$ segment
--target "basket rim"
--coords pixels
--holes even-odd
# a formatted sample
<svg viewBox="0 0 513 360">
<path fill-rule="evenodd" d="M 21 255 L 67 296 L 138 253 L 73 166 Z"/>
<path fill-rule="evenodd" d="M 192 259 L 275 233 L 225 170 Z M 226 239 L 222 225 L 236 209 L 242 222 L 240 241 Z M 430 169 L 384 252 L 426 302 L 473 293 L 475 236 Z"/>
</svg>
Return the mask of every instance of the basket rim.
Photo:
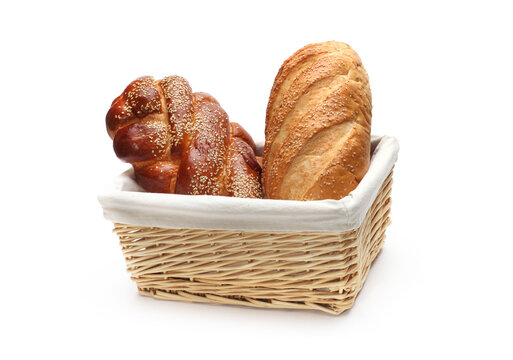
<svg viewBox="0 0 513 360">
<path fill-rule="evenodd" d="M 325 200 L 305 201 L 238 198 L 221 196 L 166 194 L 148 193 L 143 191 L 134 180 L 132 169 L 126 171 L 117 177 L 98 194 L 98 199 L 103 208 L 104 217 L 112 222 L 143 226 L 183 229 L 271 231 L 298 231 L 343 232 L 358 228 L 377 195 L 380 187 L 391 171 L 398 157 L 399 143 L 393 136 L 373 136 L 371 161 L 369 169 L 357 188 L 347 196 L 339 200 Z"/>
</svg>

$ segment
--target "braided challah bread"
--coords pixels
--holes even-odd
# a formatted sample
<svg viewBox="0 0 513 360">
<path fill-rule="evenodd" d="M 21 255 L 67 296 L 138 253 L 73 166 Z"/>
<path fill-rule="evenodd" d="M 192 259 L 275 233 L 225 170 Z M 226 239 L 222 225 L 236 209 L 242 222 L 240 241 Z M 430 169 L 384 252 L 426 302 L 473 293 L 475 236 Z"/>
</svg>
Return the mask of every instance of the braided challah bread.
<svg viewBox="0 0 513 360">
<path fill-rule="evenodd" d="M 261 170 L 255 156 L 255 145 L 250 135 L 238 123 L 230 123 L 226 113 L 211 95 L 204 93 L 193 93 L 187 80 L 178 76 L 170 76 L 158 81 L 150 77 L 142 77 L 134 81 L 114 100 L 106 118 L 107 131 L 113 141 L 115 153 L 120 159 L 133 165 L 136 181 L 148 192 L 173 193 L 195 195 L 214 195 L 261 198 L 262 194 L 260 180 Z"/>
<path fill-rule="evenodd" d="M 263 171 L 262 180 L 266 198 L 301 200 L 339 199 L 347 195 L 356 188 L 368 169 L 370 160 L 371 98 L 368 76 L 357 53 L 346 44 L 334 41 L 306 46 L 287 59 L 278 72 L 271 92 L 267 110 L 266 123 Z"/>
</svg>

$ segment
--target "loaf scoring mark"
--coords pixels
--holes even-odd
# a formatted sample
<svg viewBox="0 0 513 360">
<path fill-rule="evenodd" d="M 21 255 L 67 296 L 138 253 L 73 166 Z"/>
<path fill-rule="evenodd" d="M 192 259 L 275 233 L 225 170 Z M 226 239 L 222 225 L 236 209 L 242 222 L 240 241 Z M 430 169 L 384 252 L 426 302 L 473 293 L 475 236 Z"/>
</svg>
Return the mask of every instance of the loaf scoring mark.
<svg viewBox="0 0 513 360">
<path fill-rule="evenodd" d="M 310 45 L 300 50 L 285 62 L 276 78 L 268 108 L 266 123 L 266 145 L 264 151 L 264 187 L 267 197 L 306 200 L 309 184 L 319 182 L 319 178 L 323 177 L 322 186 L 317 190 L 321 193 L 330 193 L 331 198 L 336 198 L 337 192 L 341 192 L 340 186 L 333 183 L 335 178 L 342 175 L 357 178 L 354 172 L 364 173 L 369 165 L 364 155 L 370 152 L 370 133 L 368 137 L 369 151 L 366 151 L 366 145 L 353 145 L 341 156 L 337 159 L 327 153 L 313 156 L 308 150 L 311 143 L 314 148 L 325 149 L 343 146 L 350 132 L 356 128 L 363 130 L 370 126 L 371 99 L 367 75 L 357 54 L 347 44 L 332 42 Z M 351 164 L 342 169 L 337 162 L 358 153 L 354 148 L 364 146 L 359 153 L 363 154 L 361 165 L 354 169 Z M 343 140 L 330 139 L 330 144 L 320 144 L 314 139 L 323 139 L 323 128 L 328 133 L 333 127 L 345 123 L 338 132 Z M 294 196 L 290 196 L 291 188 L 304 193 Z M 317 55 L 316 60 L 304 61 L 307 53 L 311 58 Z M 322 194 L 314 194 L 313 199 L 318 195 L 325 199 Z M 311 174 L 312 169 L 319 174 Z M 319 92 L 320 96 L 316 96 L 315 91 Z M 327 176 L 333 173 L 335 177 Z M 323 92 L 328 95 L 322 97 Z M 366 135 L 361 136 L 366 139 Z"/>
<path fill-rule="evenodd" d="M 280 68 L 272 88 L 266 114 L 266 123 L 265 134 L 272 142 L 274 139 L 269 131 L 276 127 L 280 127 L 281 123 L 276 123 L 272 116 L 280 105 L 283 98 L 289 91 L 297 77 L 302 74 L 303 70 L 307 68 L 318 60 L 327 54 L 340 53 L 347 49 L 350 49 L 348 45 L 343 43 L 332 41 L 322 43 L 308 45 L 295 52 L 292 56 L 288 58 Z"/>
<path fill-rule="evenodd" d="M 267 156 L 273 158 L 277 156 L 276 154 L 283 150 L 284 141 L 293 137 L 303 137 L 305 133 L 309 131 L 308 127 L 302 131 L 298 129 L 298 124 L 304 123 L 305 119 L 319 111 L 323 114 L 329 113 L 328 107 L 323 105 L 332 94 L 337 91 L 340 85 L 346 82 L 346 77 L 342 74 L 335 75 L 320 79 L 312 83 L 305 92 L 301 92 L 299 96 L 295 95 L 289 99 L 285 99 L 278 111 L 284 110 L 281 113 L 286 114 L 278 131 L 271 145 L 268 149 Z M 276 166 L 283 168 L 283 164 L 281 160 Z M 292 128 L 294 128 L 300 133 L 291 133 Z"/>
<path fill-rule="evenodd" d="M 279 147 L 277 147 L 275 152 L 271 152 L 275 158 L 279 158 L 280 162 L 276 161 L 271 164 L 269 170 L 276 182 L 276 188 L 270 188 L 279 194 L 285 186 L 284 181 L 293 163 L 300 159 L 301 154 L 308 149 L 308 145 L 317 134 L 325 129 L 330 132 L 334 126 L 343 123 L 350 123 L 350 126 L 345 126 L 345 130 L 350 130 L 357 115 L 354 101 L 347 97 L 347 93 L 350 92 L 350 87 L 346 77 L 342 76 L 337 76 L 338 81 L 333 82 L 331 88 L 326 88 L 327 94 L 321 98 L 317 97 L 317 101 L 315 105 L 308 106 L 308 111 L 302 116 L 291 123 L 287 133 L 280 133 L 283 137 L 281 141 L 277 139 L 274 144 L 279 143 Z M 316 147 L 327 150 L 335 144 L 338 139 L 334 138 L 327 144 L 319 143 Z"/>
<path fill-rule="evenodd" d="M 340 141 L 331 153 L 331 161 L 326 161 L 322 167 L 314 175 L 318 181 L 311 181 L 309 187 L 305 187 L 303 198 L 307 200 L 311 199 L 340 198 L 347 195 L 356 188 L 367 170 L 369 165 L 370 155 L 370 144 L 365 139 L 370 136 L 368 128 L 360 126 L 358 122 L 347 134 L 346 139 Z M 324 186 L 324 184 L 329 184 L 329 186 Z"/>
<path fill-rule="evenodd" d="M 304 118 L 310 114 L 318 114 L 328 116 L 333 110 L 333 106 L 323 106 L 329 97 L 333 102 L 332 93 L 336 92 L 341 85 L 347 82 L 347 74 L 352 62 L 339 54 L 325 54 L 300 73 L 294 81 L 293 87 L 284 98 L 277 110 L 272 116 L 282 120 L 277 122 L 281 126 L 275 128 L 274 139 L 267 148 L 264 159 L 281 159 L 270 163 L 266 162 L 265 171 L 270 171 L 271 177 L 265 177 L 273 183 L 266 182 L 266 191 L 268 196 L 273 197 L 277 195 L 279 191 L 278 184 L 282 182 L 283 175 L 291 162 L 285 160 L 279 154 L 284 151 L 291 153 L 295 150 L 299 151 L 301 145 L 300 140 L 309 134 L 310 128 L 300 129 L 298 125 L 305 122 Z M 284 141 L 295 137 L 296 142 L 284 144 Z"/>
<path fill-rule="evenodd" d="M 321 176 L 331 164 L 340 162 L 346 171 L 351 172 L 353 169 L 351 164 L 347 163 L 345 158 L 341 159 L 337 156 L 340 148 L 347 140 L 353 125 L 352 121 L 340 123 L 329 128 L 323 129 L 315 134 L 303 147 L 299 153 L 293 160 L 287 170 L 280 188 L 280 196 L 286 198 L 304 198 L 305 194 L 312 188 L 312 184 L 316 184 Z M 329 181 L 323 181 L 323 187 L 333 191 L 336 184 Z M 308 174 L 308 176 L 303 175 Z"/>
<path fill-rule="evenodd" d="M 293 67 L 293 71 L 288 71 L 287 66 L 281 73 L 286 75 L 281 81 L 281 86 L 278 88 L 276 88 L 276 94 L 272 101 L 269 105 L 270 110 L 268 111 L 272 114 L 274 114 L 281 104 L 283 100 L 286 96 L 292 85 L 297 78 L 301 73 L 325 54 L 325 52 L 318 54 L 308 54 L 303 58 Z M 271 136 L 267 132 L 268 130 L 281 125 L 279 123 L 275 123 L 276 118 L 273 116 L 269 123 L 269 126 L 266 127 L 266 136 Z M 273 91 L 275 90 L 273 87 Z"/>
<path fill-rule="evenodd" d="M 320 105 L 324 109 L 313 112 L 321 115 L 319 119 L 329 119 L 325 124 L 313 125 L 309 126 L 311 135 L 300 138 L 301 144 L 298 153 L 294 154 L 293 159 L 282 178 L 280 189 L 281 196 L 290 197 L 289 185 L 294 182 L 293 174 L 309 169 L 310 176 L 295 180 L 301 182 L 301 186 L 295 183 L 295 189 L 303 189 L 303 192 L 295 196 L 307 200 L 309 191 L 318 183 L 323 184 L 319 189 L 319 197 L 313 198 L 333 198 L 337 196 L 344 196 L 354 189 L 363 176 L 368 166 L 368 157 L 364 156 L 360 159 L 355 155 L 368 153 L 355 139 L 370 137 L 370 133 L 366 134 L 368 128 L 362 126 L 371 115 L 366 116 L 362 109 L 370 109 L 370 104 L 361 104 L 361 97 L 350 96 L 359 84 L 349 80 Z M 341 183 L 334 183 L 334 176 L 339 178 L 344 174 L 345 179 L 344 183 L 348 185 L 345 190 L 340 188 Z M 281 155 L 283 159 L 291 159 L 290 153 L 289 156 Z M 289 141 L 282 148 L 289 149 Z M 296 134 L 298 129 L 293 129 L 291 133 Z M 330 178 L 329 173 L 335 174 Z M 329 106 L 330 102 L 335 106 Z M 313 173 L 311 169 L 317 169 Z M 346 160 L 352 158 L 351 162 Z"/>
</svg>

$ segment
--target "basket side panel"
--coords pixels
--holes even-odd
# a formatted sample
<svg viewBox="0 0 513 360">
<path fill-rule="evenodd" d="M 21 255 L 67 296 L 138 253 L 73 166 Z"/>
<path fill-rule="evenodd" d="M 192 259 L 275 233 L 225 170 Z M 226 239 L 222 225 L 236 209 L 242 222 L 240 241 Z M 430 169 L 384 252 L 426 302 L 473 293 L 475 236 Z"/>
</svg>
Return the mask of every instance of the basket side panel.
<svg viewBox="0 0 513 360">
<path fill-rule="evenodd" d="M 359 246 L 359 278 L 360 290 L 367 277 L 370 268 L 373 262 L 381 250 L 385 237 L 386 228 L 390 225 L 391 196 L 392 180 L 392 172 L 384 182 L 376 199 L 373 205 L 367 214 L 358 232 Z"/>
</svg>

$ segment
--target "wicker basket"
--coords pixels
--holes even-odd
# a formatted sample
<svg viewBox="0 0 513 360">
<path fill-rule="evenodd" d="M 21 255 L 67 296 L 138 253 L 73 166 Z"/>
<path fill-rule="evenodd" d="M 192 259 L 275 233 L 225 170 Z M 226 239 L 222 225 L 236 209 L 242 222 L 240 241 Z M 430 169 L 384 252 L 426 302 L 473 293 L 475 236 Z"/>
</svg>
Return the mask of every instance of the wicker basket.
<svg viewBox="0 0 513 360">
<path fill-rule="evenodd" d="M 360 226 L 346 232 L 292 231 L 250 231 L 183 229 L 132 225 L 115 222 L 114 232 L 118 235 L 128 269 L 141 294 L 159 299 L 239 305 L 267 308 L 315 309 L 337 315 L 351 307 L 363 285 L 371 265 L 382 247 L 386 229 L 390 222 L 389 216 L 391 203 L 392 170 L 382 183 Z"/>
</svg>

